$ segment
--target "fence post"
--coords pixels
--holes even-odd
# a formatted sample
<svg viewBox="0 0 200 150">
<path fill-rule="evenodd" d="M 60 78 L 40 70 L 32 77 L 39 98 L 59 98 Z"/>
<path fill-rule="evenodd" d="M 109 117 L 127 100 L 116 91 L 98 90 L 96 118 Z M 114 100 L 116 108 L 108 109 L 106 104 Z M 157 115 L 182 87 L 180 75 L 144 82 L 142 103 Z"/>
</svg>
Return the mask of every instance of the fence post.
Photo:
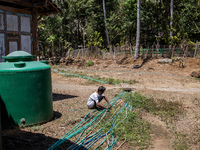
<svg viewBox="0 0 200 150">
<path fill-rule="evenodd" d="M 82 60 L 83 58 L 83 50 L 84 48 L 82 44 L 82 46 Z"/>
<path fill-rule="evenodd" d="M 151 56 L 153 59 L 153 55 L 154 47 L 154 43 L 152 46 L 152 56 Z"/>
<path fill-rule="evenodd" d="M 115 53 L 116 49 L 115 51 L 116 47 L 114 47 L 114 60 L 115 58 Z"/>
<path fill-rule="evenodd" d="M 133 56 L 132 51 L 132 46 L 130 42 L 130 46 L 131 58 Z"/>
<path fill-rule="evenodd" d="M 124 58 L 126 55 L 126 45 L 124 45 Z"/>
<path fill-rule="evenodd" d="M 198 41 L 196 41 L 195 51 L 194 53 L 194 57 L 195 59 L 196 55 L 198 45 Z"/>
</svg>

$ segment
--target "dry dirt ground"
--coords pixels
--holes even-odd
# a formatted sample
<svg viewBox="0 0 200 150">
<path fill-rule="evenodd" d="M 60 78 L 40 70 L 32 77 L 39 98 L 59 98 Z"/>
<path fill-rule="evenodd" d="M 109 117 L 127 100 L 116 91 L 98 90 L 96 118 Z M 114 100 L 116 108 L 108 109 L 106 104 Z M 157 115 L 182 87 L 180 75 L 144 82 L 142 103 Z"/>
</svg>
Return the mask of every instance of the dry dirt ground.
<svg viewBox="0 0 200 150">
<path fill-rule="evenodd" d="M 200 80 L 188 78 L 192 71 L 199 71 L 200 69 L 199 63 L 200 59 L 187 58 L 184 68 L 179 68 L 179 63 L 178 61 L 171 64 L 158 64 L 157 59 L 149 60 L 139 69 L 132 69 L 133 65 L 142 64 L 142 59 L 134 62 L 129 58 L 122 62 L 118 60 L 94 60 L 94 65 L 86 68 L 85 65 L 76 64 L 55 66 L 52 68 L 61 68 L 68 72 L 75 73 L 84 74 L 88 76 L 97 76 L 125 80 L 135 80 L 139 82 L 129 86 L 134 90 L 139 92 L 149 98 L 164 99 L 167 101 L 177 101 L 183 103 L 184 114 L 172 123 L 167 123 L 159 117 L 142 111 L 142 118 L 148 121 L 151 125 L 151 137 L 152 145 L 147 149 L 154 150 L 191 149 L 200 150 Z M 54 113 L 54 117 L 51 121 L 41 125 L 12 130 L 7 130 L 3 131 L 3 135 L 4 149 L 39 149 L 43 150 L 46 149 L 59 139 L 79 122 L 83 116 L 89 112 L 86 106 L 86 103 L 89 95 L 95 91 L 102 83 L 93 83 L 85 79 L 74 77 L 66 77 L 52 72 L 53 101 Z M 116 96 L 114 95 L 121 93 L 121 86 L 115 85 L 103 84 L 107 89 L 106 94 L 110 100 Z M 119 149 L 130 149 L 127 142 Z M 68 141 L 69 145 L 74 139 Z M 187 146 L 183 145 L 187 142 Z"/>
</svg>

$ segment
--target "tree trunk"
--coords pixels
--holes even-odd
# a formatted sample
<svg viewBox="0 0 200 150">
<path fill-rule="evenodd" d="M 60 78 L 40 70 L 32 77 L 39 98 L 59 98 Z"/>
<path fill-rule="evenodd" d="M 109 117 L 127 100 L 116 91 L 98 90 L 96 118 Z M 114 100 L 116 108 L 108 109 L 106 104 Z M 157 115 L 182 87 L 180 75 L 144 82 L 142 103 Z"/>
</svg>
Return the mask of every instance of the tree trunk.
<svg viewBox="0 0 200 150">
<path fill-rule="evenodd" d="M 173 20 L 173 15 L 174 9 L 173 11 L 174 0 L 171 0 L 170 9 L 170 26 L 172 29 Z M 173 33 L 173 32 L 174 31 L 170 30 L 170 37 L 172 37 Z"/>
<path fill-rule="evenodd" d="M 79 11 L 78 18 L 77 31 L 77 48 L 78 50 L 79 40 L 79 32 L 80 28 L 79 30 L 80 26 L 80 8 Z"/>
<path fill-rule="evenodd" d="M 166 8 L 165 6 L 165 12 L 166 24 L 166 28 L 167 28 L 169 21 L 168 16 L 169 18 L 169 0 L 166 0 L 166 6 L 165 4 Z"/>
<path fill-rule="evenodd" d="M 131 58 L 133 56 L 132 53 L 132 46 L 130 42 L 130 48 Z"/>
<path fill-rule="evenodd" d="M 171 37 L 172 39 L 173 33 L 172 29 L 173 19 L 173 6 L 174 0 L 171 0 L 170 7 L 170 39 Z M 173 54 L 172 49 L 172 44 L 173 40 L 171 39 L 171 45 L 170 43 L 169 50 L 171 54 L 171 58 L 172 56 L 172 52 Z"/>
<path fill-rule="evenodd" d="M 107 41 L 108 47 L 109 45 L 109 50 L 111 50 L 110 45 L 109 37 L 108 32 L 106 18 L 106 11 L 105 4 L 105 0 L 101 0 L 103 1 L 103 11 L 104 15 L 105 29 Z"/>
<path fill-rule="evenodd" d="M 59 27 L 60 25 L 59 32 L 59 54 L 61 58 L 62 56 L 62 46 L 61 42 L 62 30 L 62 22 L 60 22 Z M 60 9 L 62 4 L 61 1 L 61 0 L 60 1 L 59 5 L 60 3 Z M 61 18 L 61 16 L 62 18 L 61 13 L 59 17 Z"/>
<path fill-rule="evenodd" d="M 135 60 L 139 57 L 140 45 L 140 16 L 141 4 L 141 0 L 138 0 L 137 9 L 137 28 L 136 43 L 136 47 L 135 51 L 134 60 Z"/>
</svg>

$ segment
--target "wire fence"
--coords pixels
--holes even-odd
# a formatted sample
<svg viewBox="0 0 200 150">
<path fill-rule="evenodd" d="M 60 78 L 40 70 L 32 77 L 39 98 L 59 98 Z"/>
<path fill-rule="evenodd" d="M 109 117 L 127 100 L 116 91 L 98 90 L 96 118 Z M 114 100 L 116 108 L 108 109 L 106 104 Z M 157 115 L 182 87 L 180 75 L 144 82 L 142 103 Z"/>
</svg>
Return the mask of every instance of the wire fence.
<svg viewBox="0 0 200 150">
<path fill-rule="evenodd" d="M 65 52 L 61 53 L 59 51 L 55 51 L 52 53 L 48 52 L 45 56 L 44 54 L 38 57 L 38 60 L 49 60 L 52 64 L 69 63 L 73 63 L 73 58 L 79 58 L 76 60 L 84 59 L 82 60 L 93 58 L 100 59 L 104 59 L 110 60 L 115 59 L 115 60 L 124 58 L 125 57 L 134 57 L 135 51 L 135 46 L 130 45 L 132 44 L 128 44 L 123 46 L 111 47 L 111 50 L 108 52 L 104 50 L 97 48 L 98 47 L 83 48 L 72 50 L 73 49 L 65 50 Z M 198 42 L 195 44 L 182 44 L 173 46 L 165 45 L 156 45 L 148 46 L 147 48 L 141 47 L 140 50 L 140 56 L 142 59 L 149 58 L 167 58 L 178 57 L 182 58 L 189 57 L 195 57 L 200 58 L 200 45 Z"/>
<path fill-rule="evenodd" d="M 157 57 L 155 58 L 162 57 L 166 58 L 169 57 L 193 57 L 200 56 L 200 45 L 198 44 L 194 44 L 189 46 L 183 45 L 178 45 L 171 47 L 168 45 L 154 45 L 150 46 L 147 48 L 141 48 L 140 51 L 140 56 L 143 57 Z M 130 45 L 123 45 L 125 46 L 112 47 L 111 51 L 110 52 L 106 52 L 106 51 L 95 47 L 89 48 L 85 48 L 73 50 L 73 51 L 67 54 L 70 57 L 80 57 L 84 58 L 87 57 L 91 57 L 107 59 L 115 59 L 123 57 L 130 57 L 134 56 L 135 51 L 135 47 Z"/>
</svg>

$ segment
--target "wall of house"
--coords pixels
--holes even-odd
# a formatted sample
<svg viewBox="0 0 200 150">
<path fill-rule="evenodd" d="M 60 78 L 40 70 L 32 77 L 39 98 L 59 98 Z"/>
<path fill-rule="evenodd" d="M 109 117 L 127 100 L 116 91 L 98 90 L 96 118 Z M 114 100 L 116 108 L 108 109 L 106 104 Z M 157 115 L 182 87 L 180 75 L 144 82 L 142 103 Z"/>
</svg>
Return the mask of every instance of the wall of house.
<svg viewBox="0 0 200 150">
<path fill-rule="evenodd" d="M 7 12 L 0 10 L 0 62 L 3 62 L 2 56 L 4 56 L 14 51 L 21 50 L 28 52 L 32 54 L 33 53 L 33 49 L 32 27 L 32 17 L 31 15 L 21 14 L 17 13 Z"/>
</svg>

